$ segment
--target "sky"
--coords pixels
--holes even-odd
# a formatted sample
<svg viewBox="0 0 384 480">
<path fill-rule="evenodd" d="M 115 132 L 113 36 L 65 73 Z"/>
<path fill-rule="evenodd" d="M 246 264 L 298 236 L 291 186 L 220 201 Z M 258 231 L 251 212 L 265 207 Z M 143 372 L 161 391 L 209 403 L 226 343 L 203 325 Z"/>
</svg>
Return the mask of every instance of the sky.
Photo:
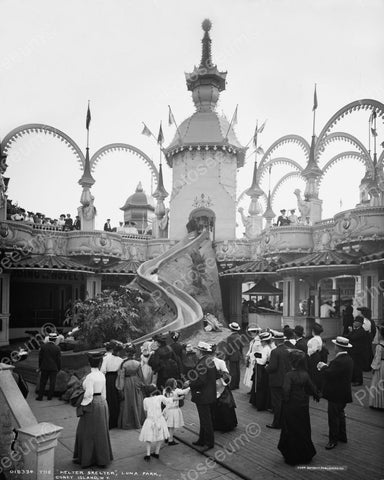
<svg viewBox="0 0 384 480">
<path fill-rule="evenodd" d="M 328 119 L 343 106 L 355 100 L 367 98 L 384 102 L 384 35 L 382 27 L 384 0 L 173 0 L 0 0 L 0 139 L 17 126 L 28 123 L 41 123 L 61 129 L 84 150 L 86 146 L 85 120 L 88 99 L 91 103 L 90 149 L 91 154 L 104 145 L 115 142 L 128 143 L 142 150 L 158 165 L 159 151 L 155 141 L 141 134 L 143 121 L 156 134 L 162 120 L 166 146 L 175 134 L 175 126 L 168 126 L 168 103 L 179 124 L 194 112 L 191 96 L 186 88 L 184 72 L 191 72 L 201 57 L 202 20 L 209 17 L 213 24 L 211 32 L 213 60 L 221 71 L 228 71 L 226 91 L 221 94 L 218 110 L 230 118 L 238 104 L 237 136 L 242 144 L 248 144 L 257 122 L 268 121 L 259 142 L 265 150 L 277 139 L 288 134 L 302 135 L 310 143 L 314 84 L 317 84 L 318 108 L 316 112 L 316 133 L 320 131 Z M 17 140 L 8 156 L 9 197 L 28 210 L 38 211 L 56 219 L 62 212 L 75 215 L 80 204 L 81 188 L 78 181 L 82 173 L 76 158 L 64 144 L 50 136 L 33 134 Z M 121 207 L 141 180 L 147 193 L 151 192 L 151 176 L 147 167 L 135 156 L 121 151 L 104 156 L 94 171 L 95 184 L 92 188 L 97 210 L 96 227 L 101 229 L 107 217 L 115 227 L 123 218 Z M 358 203 L 358 185 L 364 173 L 363 166 L 353 160 L 345 160 L 331 169 L 322 182 L 320 196 L 323 200 L 323 219 Z M 295 188 L 304 188 L 303 182 L 297 179 L 286 183 L 277 194 L 274 210 L 296 207 Z M 357 113 L 339 124 L 368 145 L 367 113 Z M 254 156 L 250 155 L 238 174 L 238 194 L 250 186 Z M 288 146 L 279 152 L 279 156 L 289 156 L 304 166 L 304 159 L 300 150 Z M 285 166 L 273 168 L 271 186 L 288 171 Z M 172 170 L 164 166 L 165 186 L 170 193 Z M 261 186 L 268 191 L 268 177 Z M 246 209 L 250 203 L 247 197 L 242 203 Z M 324 155 L 322 165 L 330 158 Z M 380 124 L 379 137 L 384 133 Z"/>
</svg>

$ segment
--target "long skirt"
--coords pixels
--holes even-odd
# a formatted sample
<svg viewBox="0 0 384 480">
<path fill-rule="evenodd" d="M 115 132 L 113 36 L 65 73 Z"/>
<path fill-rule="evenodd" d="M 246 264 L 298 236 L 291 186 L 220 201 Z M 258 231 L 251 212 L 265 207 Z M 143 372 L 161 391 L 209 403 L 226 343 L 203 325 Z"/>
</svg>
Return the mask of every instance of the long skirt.
<svg viewBox="0 0 384 480">
<path fill-rule="evenodd" d="M 282 410 L 282 428 L 278 448 L 281 452 L 286 462 L 291 465 L 296 465 L 310 462 L 314 455 L 316 455 L 316 451 L 311 439 L 311 430 L 309 410 L 309 405 L 292 405 L 284 402 Z"/>
<path fill-rule="evenodd" d="M 143 395 L 140 386 L 140 379 L 136 376 L 126 376 L 124 380 L 123 399 L 120 404 L 120 410 L 118 418 L 118 428 L 125 429 L 137 429 L 141 427 L 145 419 L 145 415 L 143 407 Z"/>
<path fill-rule="evenodd" d="M 270 400 L 269 377 L 264 365 L 255 364 L 255 372 L 253 377 L 253 381 L 251 394 L 249 402 L 256 407 L 258 411 L 267 410 L 270 406 Z"/>
<path fill-rule="evenodd" d="M 382 360 L 380 364 L 380 368 L 374 371 L 371 382 L 369 393 L 369 406 L 373 408 L 384 409 L 384 361 Z"/>
<path fill-rule="evenodd" d="M 322 361 L 321 352 L 317 351 L 311 355 L 308 359 L 308 372 L 313 383 L 314 383 L 318 390 L 322 391 L 323 382 L 323 378 L 317 368 L 317 364 L 321 361 Z"/>
<path fill-rule="evenodd" d="M 113 459 L 108 426 L 108 407 L 106 401 L 100 396 L 94 396 L 92 403 L 84 409 L 84 413 L 80 418 L 77 428 L 74 452 L 74 461 L 80 464 L 82 468 L 93 466 L 107 466 Z"/>
<path fill-rule="evenodd" d="M 229 386 L 230 391 L 231 390 L 237 389 L 239 388 L 240 380 L 240 361 L 233 362 L 229 361 L 228 364 L 228 368 L 231 379 Z"/>
<path fill-rule="evenodd" d="M 238 424 L 235 410 L 236 406 L 232 393 L 228 387 L 225 387 L 224 391 L 216 401 L 211 410 L 212 414 L 213 424 L 214 431 L 215 430 L 223 432 L 227 432 L 233 430 Z"/>
<path fill-rule="evenodd" d="M 117 372 L 106 372 L 106 397 L 108 405 L 109 411 L 109 428 L 111 429 L 117 427 L 120 407 L 120 402 L 119 393 L 116 387 Z"/>
</svg>

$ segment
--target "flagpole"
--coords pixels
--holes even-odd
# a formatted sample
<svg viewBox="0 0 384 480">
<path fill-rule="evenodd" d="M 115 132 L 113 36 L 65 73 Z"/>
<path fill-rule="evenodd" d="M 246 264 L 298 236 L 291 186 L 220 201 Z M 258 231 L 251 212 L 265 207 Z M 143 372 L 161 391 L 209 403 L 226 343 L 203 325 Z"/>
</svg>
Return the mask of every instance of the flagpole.
<svg viewBox="0 0 384 480">
<path fill-rule="evenodd" d="M 312 135 L 315 136 L 315 121 L 316 115 L 317 103 L 317 99 L 316 88 L 317 84 L 315 82 L 315 94 L 313 110 L 313 131 Z M 316 102 L 315 104 L 315 100 L 316 98 Z"/>
<path fill-rule="evenodd" d="M 371 118 L 369 118 L 368 123 L 368 152 L 371 159 Z"/>
<path fill-rule="evenodd" d="M 374 140 L 373 138 L 374 144 L 374 159 L 376 156 L 376 150 L 377 142 L 376 144 L 377 132 L 376 134 L 375 136 L 374 134 Z M 374 118 L 374 130 L 376 133 L 377 131 L 376 128 L 376 115 Z"/>
<path fill-rule="evenodd" d="M 228 140 L 228 134 L 230 130 L 236 113 L 237 113 L 238 105 L 237 103 L 233 116 L 232 114 L 232 118 L 231 121 L 228 128 L 228 129 L 224 138 L 227 140 Z"/>
<path fill-rule="evenodd" d="M 182 138 L 181 133 L 180 131 L 174 115 L 170 105 L 168 105 L 170 113 L 171 113 L 172 117 L 171 117 L 176 127 L 177 132 L 182 143 Z"/>
<path fill-rule="evenodd" d="M 85 148 L 89 149 L 89 126 L 88 124 L 87 133 L 87 147 Z M 90 110 L 90 100 L 88 100 L 88 113 Z"/>
</svg>

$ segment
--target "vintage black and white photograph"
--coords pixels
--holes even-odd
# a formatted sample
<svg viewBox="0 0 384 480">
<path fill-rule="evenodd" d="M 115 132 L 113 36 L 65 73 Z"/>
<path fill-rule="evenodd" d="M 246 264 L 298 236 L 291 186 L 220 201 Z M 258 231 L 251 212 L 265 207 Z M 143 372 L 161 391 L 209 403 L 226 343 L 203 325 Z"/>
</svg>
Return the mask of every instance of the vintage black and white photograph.
<svg viewBox="0 0 384 480">
<path fill-rule="evenodd" d="M 329 480 L 384 480 L 384 405 L 384 0 L 41 0 L 0 0 L 0 480 Z"/>
</svg>

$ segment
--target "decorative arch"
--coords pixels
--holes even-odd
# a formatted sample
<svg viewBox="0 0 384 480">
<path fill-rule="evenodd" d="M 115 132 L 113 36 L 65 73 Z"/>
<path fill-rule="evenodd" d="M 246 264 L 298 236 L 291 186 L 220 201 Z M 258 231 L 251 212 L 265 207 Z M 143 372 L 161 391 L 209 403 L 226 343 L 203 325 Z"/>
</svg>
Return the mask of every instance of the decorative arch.
<svg viewBox="0 0 384 480">
<path fill-rule="evenodd" d="M 274 201 L 278 191 L 284 183 L 293 178 L 298 178 L 304 180 L 304 179 L 301 175 L 301 174 L 300 170 L 296 172 L 290 172 L 284 175 L 276 184 L 271 193 L 271 205 L 273 206 Z"/>
<path fill-rule="evenodd" d="M 357 152 L 351 151 L 347 151 L 349 152 L 343 152 L 336 155 L 329 160 L 323 168 L 322 170 L 323 174 L 321 178 L 319 180 L 319 184 L 320 184 L 326 172 L 335 164 L 344 159 L 351 158 L 353 158 L 359 161 L 365 165 L 366 165 L 366 159 L 365 155 L 362 154 Z"/>
<path fill-rule="evenodd" d="M 291 134 L 282 137 L 278 139 L 269 147 L 264 155 L 261 160 L 259 167 L 260 170 L 268 161 L 273 152 L 282 146 L 288 143 L 292 143 L 298 145 L 303 151 L 306 158 L 309 159 L 310 147 L 307 141 L 302 137 L 298 135 Z"/>
<path fill-rule="evenodd" d="M 375 100 L 371 99 L 364 99 L 360 100 L 354 101 L 346 105 L 336 112 L 328 121 L 323 128 L 318 137 L 317 150 L 319 150 L 326 136 L 330 131 L 343 117 L 356 111 L 363 110 L 376 111 L 377 117 L 384 117 L 384 104 Z"/>
<path fill-rule="evenodd" d="M 261 181 L 266 172 L 270 169 L 269 168 L 275 165 L 282 164 L 288 165 L 297 170 L 300 172 L 303 170 L 303 167 L 297 162 L 289 158 L 285 157 L 279 157 L 268 161 L 261 167 L 259 167 L 257 173 L 259 182 L 260 181 Z"/>
<path fill-rule="evenodd" d="M 85 158 L 80 148 L 73 139 L 59 129 L 48 125 L 37 123 L 32 124 L 27 124 L 19 126 L 14 129 L 5 136 L 1 145 L 1 150 L 5 155 L 12 148 L 12 144 L 16 142 L 17 139 L 33 133 L 42 133 L 51 135 L 55 138 L 59 138 L 72 152 L 76 157 L 83 170 Z"/>
<path fill-rule="evenodd" d="M 117 151 L 125 151 L 133 154 L 139 157 L 150 169 L 156 183 L 157 184 L 159 176 L 159 172 L 154 163 L 144 152 L 137 148 L 129 144 L 123 143 L 112 143 L 102 147 L 93 154 L 90 160 L 91 171 L 93 170 L 101 158 L 110 152 Z"/>
</svg>

